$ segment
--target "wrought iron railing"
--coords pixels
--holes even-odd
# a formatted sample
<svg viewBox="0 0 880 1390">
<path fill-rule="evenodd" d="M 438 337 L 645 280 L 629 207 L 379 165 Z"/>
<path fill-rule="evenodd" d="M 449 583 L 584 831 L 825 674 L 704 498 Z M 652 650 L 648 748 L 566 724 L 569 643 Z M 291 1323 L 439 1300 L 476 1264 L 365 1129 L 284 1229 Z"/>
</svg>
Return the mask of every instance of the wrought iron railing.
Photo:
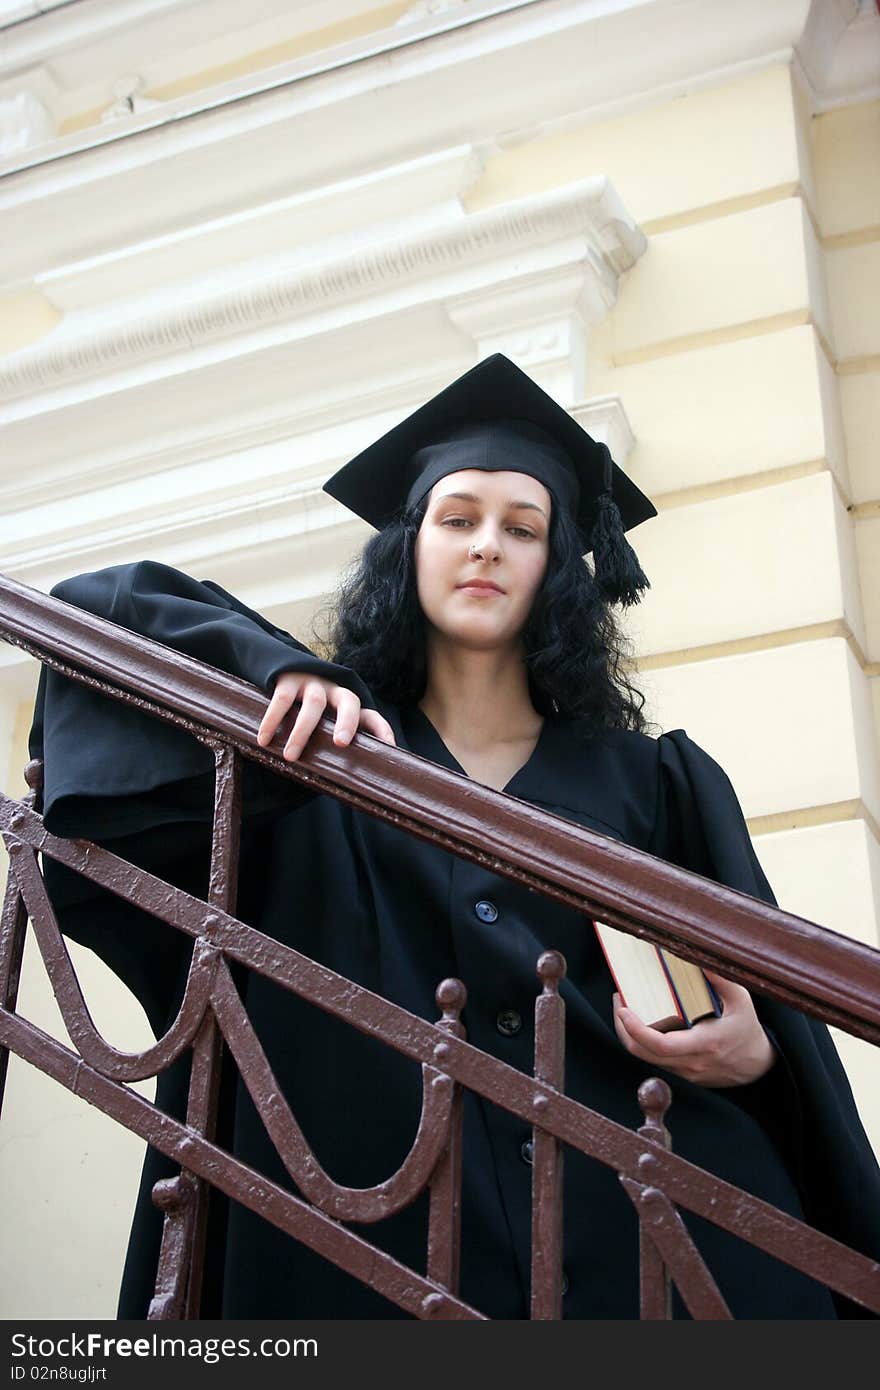
<svg viewBox="0 0 880 1390">
<path fill-rule="evenodd" d="M 678 1206 L 704 1217 L 879 1314 L 878 1266 L 867 1257 L 675 1155 L 664 1119 L 671 1095 L 663 1080 L 649 1080 L 638 1090 L 645 1123 L 634 1133 L 564 1094 L 564 1004 L 558 988 L 566 962 L 553 950 L 537 961 L 534 1074 L 529 1076 L 466 1042 L 460 1015 L 467 994 L 461 981 L 445 980 L 437 988 L 438 1021 L 426 1022 L 235 918 L 242 758 L 250 759 L 590 915 L 594 915 L 871 1042 L 880 1043 L 880 952 L 849 939 L 446 772 L 437 766 L 363 736 L 344 752 L 333 745 L 327 724 L 300 762 L 290 765 L 255 741 L 266 697 L 253 687 L 108 622 L 0 576 L 0 635 L 72 679 L 185 730 L 213 751 L 216 769 L 212 856 L 207 900 L 202 901 L 91 843 L 52 836 L 32 806 L 41 768 L 28 766 L 31 795 L 22 802 L 0 797 L 0 826 L 11 860 L 0 934 L 0 1086 L 10 1049 L 181 1164 L 179 1176 L 156 1185 L 153 1198 L 166 1215 L 151 1318 L 198 1317 L 208 1184 L 217 1187 L 418 1318 L 481 1319 L 459 1296 L 462 1091 L 468 1088 L 533 1126 L 531 1318 L 559 1319 L 562 1307 L 562 1145 L 569 1145 L 615 1169 L 640 1218 L 641 1317 L 669 1318 L 673 1282 L 694 1318 L 728 1318 L 728 1308 L 677 1212 Z M 278 1086 L 230 976 L 230 962 L 238 962 L 422 1064 L 423 1105 L 415 1140 L 401 1167 L 377 1187 L 355 1190 L 339 1185 L 321 1168 Z M 92 1024 L 40 873 L 41 853 L 171 924 L 196 942 L 183 1000 L 174 1023 L 156 1043 L 139 1054 L 123 1054 L 107 1044 Z M 221 1042 L 225 1041 L 300 1197 L 264 1177 L 214 1142 Z M 430 1194 L 425 1275 L 412 1270 L 340 1223 L 374 1221 L 404 1207 L 426 1188 Z M 18 979 L 29 918 L 75 1051 L 15 1014 Z M 193 1054 L 186 1121 L 174 1120 L 124 1083 L 161 1073 L 188 1048 Z"/>
</svg>

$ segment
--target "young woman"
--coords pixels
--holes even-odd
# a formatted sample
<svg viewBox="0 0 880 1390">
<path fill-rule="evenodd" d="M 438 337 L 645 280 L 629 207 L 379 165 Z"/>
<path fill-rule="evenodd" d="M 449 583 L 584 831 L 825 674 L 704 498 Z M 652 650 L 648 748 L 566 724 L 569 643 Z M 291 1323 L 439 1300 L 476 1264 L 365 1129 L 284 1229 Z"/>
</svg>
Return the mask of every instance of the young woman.
<svg viewBox="0 0 880 1390">
<path fill-rule="evenodd" d="M 686 868 L 772 902 L 733 791 L 722 770 L 680 730 L 650 738 L 621 662 L 612 604 L 634 602 L 646 582 L 622 531 L 654 514 L 650 503 L 567 414 L 506 359 L 496 356 L 461 378 L 331 478 L 326 490 L 378 528 L 339 601 L 332 662 L 321 660 L 217 587 L 150 563 L 99 572 L 60 585 L 56 594 L 261 685 L 271 695 L 258 740 L 298 759 L 323 714 L 334 714 L 336 743 L 346 746 L 359 730 Z M 551 946 L 567 957 L 567 1090 L 574 1098 L 631 1127 L 638 1125 L 637 1088 L 648 1075 L 665 1075 L 675 1095 L 669 1118 L 676 1152 L 862 1249 L 880 1252 L 880 1179 L 839 1061 L 824 1027 L 713 975 L 724 1014 L 671 1035 L 646 1027 L 617 997 L 589 920 L 325 796 L 312 797 L 250 768 L 239 914 L 261 929 L 423 1017 L 437 1018 L 434 989 L 448 975 L 465 980 L 468 1041 L 530 1071 L 536 959 Z M 44 814 L 50 831 L 99 839 L 193 891 L 205 891 L 204 829 L 212 778 L 206 752 L 183 736 L 48 673 L 32 746 L 46 763 Z M 353 1187 L 371 1186 L 393 1174 L 412 1143 L 422 1100 L 418 1067 L 264 980 L 241 981 L 250 1017 L 306 1137 L 332 1178 Z M 493 1318 L 528 1316 L 530 1166 L 529 1130 L 503 1110 L 469 1095 L 465 1105 L 462 1296 Z M 237 1205 L 213 1201 L 205 1315 L 236 1317 L 396 1317 L 401 1311 Z M 577 1152 L 566 1154 L 565 1317 L 638 1317 L 637 1226 L 632 1208 L 613 1171 Z M 100 952 L 140 995 L 158 1033 L 173 1014 L 185 961 L 173 932 L 46 865 L 65 930 Z M 819 1285 L 704 1221 L 685 1218 L 736 1317 L 821 1318 L 861 1314 Z M 148 1201 L 151 1184 L 173 1168 L 149 1154 L 120 1307 L 124 1316 L 144 1317 L 154 1277 L 160 1224 Z M 286 1187 L 290 1182 L 245 1091 L 228 1076 L 219 1138 L 244 1160 Z M 424 1259 L 426 1203 L 422 1201 L 363 1233 L 416 1269 Z M 181 1067 L 162 1086 L 162 1103 L 180 1113 Z"/>
</svg>

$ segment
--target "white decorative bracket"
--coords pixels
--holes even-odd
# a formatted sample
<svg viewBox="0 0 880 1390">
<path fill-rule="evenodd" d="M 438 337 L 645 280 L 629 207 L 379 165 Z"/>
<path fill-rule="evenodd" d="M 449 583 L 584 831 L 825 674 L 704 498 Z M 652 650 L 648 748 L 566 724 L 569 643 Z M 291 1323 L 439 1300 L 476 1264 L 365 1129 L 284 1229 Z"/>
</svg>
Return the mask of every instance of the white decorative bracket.
<svg viewBox="0 0 880 1390">
<path fill-rule="evenodd" d="M 625 412 L 621 398 L 615 394 L 601 397 L 596 397 L 572 407 L 570 413 L 595 441 L 606 444 L 618 466 L 625 467 L 635 443 L 635 436 Z"/>
<path fill-rule="evenodd" d="M 498 351 L 516 361 L 564 406 L 583 398 L 586 390 L 586 354 L 589 327 L 602 320 L 615 299 L 617 278 L 604 267 L 599 271 L 590 257 L 580 256 L 574 265 L 565 265 L 558 271 L 479 292 L 446 304 L 451 321 L 473 338 L 480 360 Z"/>
</svg>

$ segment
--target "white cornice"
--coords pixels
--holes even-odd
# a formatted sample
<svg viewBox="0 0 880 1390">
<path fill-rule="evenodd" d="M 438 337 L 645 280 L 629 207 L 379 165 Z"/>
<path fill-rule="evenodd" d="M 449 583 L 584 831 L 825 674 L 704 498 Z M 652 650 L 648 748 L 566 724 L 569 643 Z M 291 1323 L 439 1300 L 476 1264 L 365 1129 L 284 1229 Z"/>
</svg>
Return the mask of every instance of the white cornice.
<svg viewBox="0 0 880 1390">
<path fill-rule="evenodd" d="M 221 196 L 220 171 L 207 152 L 235 131 L 237 189 L 252 200 L 339 176 L 342 170 L 397 161 L 418 151 L 530 130 L 579 110 L 587 118 L 625 100 L 639 102 L 655 91 L 686 91 L 709 72 L 717 77 L 790 54 L 806 23 L 808 0 L 687 0 L 531 0 L 502 9 L 468 4 L 439 17 L 432 32 L 413 32 L 408 25 L 372 37 L 372 51 L 361 41 L 326 54 L 284 63 L 267 71 L 258 84 L 252 76 L 225 83 L 106 126 L 70 134 L 0 166 L 14 186 L 16 200 L 48 191 L 60 201 L 73 164 L 79 187 L 126 168 L 140 168 L 141 211 L 161 195 L 170 164 L 184 206 L 214 207 Z M 112 100 L 112 80 L 132 75 L 128 67 L 108 77 L 106 100 Z M 47 100 L 35 73 L 35 92 Z"/>
<path fill-rule="evenodd" d="M 180 373 L 180 355 L 223 349 L 223 345 L 250 335 L 250 351 L 265 335 L 306 336 L 430 298 L 479 290 L 488 284 L 540 274 L 557 265 L 584 262 L 588 273 L 607 282 L 607 302 L 611 302 L 618 275 L 643 252 L 646 242 L 606 179 L 600 176 L 552 193 L 522 199 L 471 215 L 461 212 L 447 224 L 311 265 L 282 268 L 249 265 L 247 278 L 225 274 L 96 310 L 71 313 L 44 341 L 0 360 L 0 400 L 9 401 L 149 364 L 157 374 Z"/>
<path fill-rule="evenodd" d="M 293 5 L 285 0 L 209 0 L 75 0 L 65 15 L 57 11 L 31 17 L 32 22 L 0 29 L 0 85 L 47 64 L 61 92 L 75 94 L 79 109 L 89 109 L 123 71 L 146 71 L 153 86 L 209 70 L 290 41 L 331 30 L 382 6 L 365 0 L 319 0 Z M 492 15 L 526 7 L 544 0 L 466 0 L 460 7 L 404 16 L 395 25 L 316 51 L 333 57 L 329 61 L 354 60 L 380 50 L 387 51 L 435 34 L 472 24 Z M 619 8 L 645 0 L 615 0 Z"/>
<path fill-rule="evenodd" d="M 238 207 L 220 216 L 183 222 L 177 185 L 166 188 L 163 199 L 169 230 L 160 236 L 127 238 L 125 221 L 116 214 L 119 200 L 112 177 L 92 189 L 90 214 L 71 225 L 48 217 L 35 206 L 24 236 L 3 250 L 7 278 L 35 285 L 63 312 L 141 292 L 238 263 L 291 253 L 291 248 L 302 248 L 301 257 L 314 261 L 316 245 L 326 258 L 364 243 L 364 227 L 370 227 L 370 239 L 377 240 L 385 227 L 390 235 L 437 224 L 444 202 L 460 213 L 462 199 L 485 165 L 471 145 L 461 145 L 287 195 L 257 204 L 241 199 Z"/>
<path fill-rule="evenodd" d="M 268 379 L 263 396 L 250 391 L 247 409 L 240 409 L 243 369 L 233 361 L 226 382 L 205 389 L 198 377 L 181 392 L 172 380 L 158 397 L 148 387 L 83 401 L 77 392 L 66 402 L 5 427 L 6 454 L 20 465 L 2 482 L 7 540 L 0 550 L 10 550 L 9 534 L 22 539 L 28 529 L 46 534 L 54 528 L 41 511 L 36 526 L 23 517 L 49 505 L 64 506 L 85 495 L 106 498 L 111 490 L 141 478 L 168 498 L 174 479 L 189 473 L 182 492 L 208 491 L 229 468 L 224 462 L 248 455 L 247 469 L 238 469 L 251 487 L 291 471 L 291 440 L 296 439 L 297 467 L 307 472 L 326 459 L 349 457 L 396 422 L 419 401 L 428 399 L 469 365 L 458 344 L 439 342 L 432 326 L 430 344 L 409 334 L 396 353 L 386 350 L 377 364 L 360 342 L 333 340 L 331 353 L 308 351 L 288 376 L 298 389 L 288 393 Z"/>
<path fill-rule="evenodd" d="M 95 69 L 129 53 L 133 43 L 140 58 L 151 62 L 181 48 L 183 20 L 191 39 L 188 45 L 194 63 L 217 61 L 212 46 L 219 36 L 228 36 L 230 47 L 262 22 L 287 19 L 286 30 L 294 34 L 349 18 L 365 8 L 364 0 L 312 0 L 312 4 L 291 5 L 290 0 L 249 0 L 246 6 L 239 0 L 21 0 L 16 14 L 0 8 L 0 74 L 27 68 L 31 64 L 50 61 L 61 67 L 66 84 L 93 80 Z"/>
</svg>

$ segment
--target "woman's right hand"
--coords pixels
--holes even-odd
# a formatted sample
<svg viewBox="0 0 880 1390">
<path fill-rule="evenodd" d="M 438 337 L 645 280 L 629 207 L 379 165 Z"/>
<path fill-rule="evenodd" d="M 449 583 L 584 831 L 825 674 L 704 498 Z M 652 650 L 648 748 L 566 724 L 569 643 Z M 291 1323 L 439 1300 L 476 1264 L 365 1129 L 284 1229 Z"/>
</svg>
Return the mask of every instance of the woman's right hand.
<svg viewBox="0 0 880 1390">
<path fill-rule="evenodd" d="M 333 740 L 337 746 L 348 746 L 359 728 L 394 747 L 395 739 L 390 724 L 376 710 L 363 709 L 356 693 L 323 678 L 286 670 L 278 676 L 271 699 L 258 731 L 257 740 L 260 746 L 268 746 L 294 702 L 299 701 L 301 706 L 281 754 L 288 762 L 297 760 L 322 717 L 329 708 L 337 710 Z"/>
</svg>

